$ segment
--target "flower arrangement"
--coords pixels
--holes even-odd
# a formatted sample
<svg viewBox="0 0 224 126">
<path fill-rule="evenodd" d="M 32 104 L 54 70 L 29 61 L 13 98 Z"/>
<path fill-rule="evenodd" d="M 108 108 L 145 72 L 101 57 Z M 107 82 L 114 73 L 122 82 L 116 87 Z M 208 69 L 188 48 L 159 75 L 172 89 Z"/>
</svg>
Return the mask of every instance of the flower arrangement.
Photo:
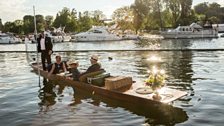
<svg viewBox="0 0 224 126">
<path fill-rule="evenodd" d="M 146 87 L 147 86 L 149 86 L 154 90 L 158 89 L 156 88 L 161 88 L 163 85 L 164 87 L 165 77 L 166 79 L 165 72 L 164 70 L 157 70 L 157 68 L 155 67 L 153 67 L 153 71 L 151 72 L 149 72 L 149 76 L 148 79 L 145 80 Z"/>
</svg>

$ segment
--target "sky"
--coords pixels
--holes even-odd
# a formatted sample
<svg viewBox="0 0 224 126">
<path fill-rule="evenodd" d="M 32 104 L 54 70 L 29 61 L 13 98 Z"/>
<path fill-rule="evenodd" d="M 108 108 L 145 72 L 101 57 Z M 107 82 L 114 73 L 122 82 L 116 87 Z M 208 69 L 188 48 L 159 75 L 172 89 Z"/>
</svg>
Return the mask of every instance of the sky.
<svg viewBox="0 0 224 126">
<path fill-rule="evenodd" d="M 40 14 L 45 16 L 47 15 L 51 15 L 55 17 L 58 11 L 61 11 L 63 7 L 67 7 L 71 9 L 74 8 L 79 12 L 89 11 L 100 10 L 108 17 L 106 18 L 110 18 L 113 12 L 114 11 L 118 8 L 125 6 L 129 6 L 134 3 L 135 0 L 0 0 L 0 9 L 1 7 L 0 16 L 1 19 L 4 24 L 7 21 L 13 21 L 18 19 L 22 19 L 24 15 L 33 15 L 33 6 L 35 6 L 35 10 L 36 14 Z M 213 3 L 211 2 L 216 2 L 220 4 L 222 6 L 224 6 L 224 0 L 193 0 L 193 6 L 199 3 L 206 2 Z"/>
</svg>

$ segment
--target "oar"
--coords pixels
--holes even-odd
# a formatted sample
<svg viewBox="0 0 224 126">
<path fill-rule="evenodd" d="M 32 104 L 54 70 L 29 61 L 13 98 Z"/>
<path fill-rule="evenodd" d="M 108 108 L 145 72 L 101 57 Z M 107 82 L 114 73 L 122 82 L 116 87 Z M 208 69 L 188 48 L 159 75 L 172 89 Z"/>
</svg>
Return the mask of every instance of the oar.
<svg viewBox="0 0 224 126">
<path fill-rule="evenodd" d="M 34 18 L 34 28 L 35 28 L 34 32 L 35 36 L 34 39 L 35 37 L 36 47 L 38 46 L 37 39 L 37 35 L 36 22 L 35 8 L 35 6 L 33 6 Z M 40 74 L 39 61 L 38 50 L 38 48 L 36 52 L 37 54 L 37 62 L 38 68 L 39 82 L 39 87 L 40 85 Z"/>
</svg>

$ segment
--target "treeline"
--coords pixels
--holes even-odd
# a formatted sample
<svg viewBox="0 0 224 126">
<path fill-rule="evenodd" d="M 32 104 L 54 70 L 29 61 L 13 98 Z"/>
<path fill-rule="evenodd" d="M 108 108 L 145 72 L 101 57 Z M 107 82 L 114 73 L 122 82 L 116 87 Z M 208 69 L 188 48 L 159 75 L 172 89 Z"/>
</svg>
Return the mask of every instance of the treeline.
<svg viewBox="0 0 224 126">
<path fill-rule="evenodd" d="M 136 30 L 136 34 L 139 30 L 148 31 L 154 30 L 158 30 L 161 28 L 173 27 L 177 27 L 179 25 L 189 25 L 194 22 L 201 23 L 199 24 L 204 25 L 207 21 L 211 23 L 224 23 L 224 7 L 222 7 L 217 3 L 209 3 L 207 2 L 201 3 L 197 5 L 192 8 L 192 0 L 135 0 L 135 2 L 130 6 L 119 8 L 113 13 L 113 19 L 116 20 L 122 30 L 129 29 Z"/>
<path fill-rule="evenodd" d="M 111 25 L 116 23 L 118 28 L 124 31 L 128 29 L 136 31 L 136 34 L 139 30 L 144 31 L 159 30 L 160 28 L 169 27 L 175 27 L 179 25 L 188 25 L 193 22 L 197 22 L 203 24 L 208 21 L 211 23 L 224 23 L 224 7 L 222 7 L 217 3 L 211 3 L 205 2 L 197 5 L 192 8 L 192 4 L 193 0 L 135 0 L 135 2 L 129 6 L 122 7 L 115 10 L 112 17 L 114 22 L 109 25 Z M 37 27 L 38 32 L 42 30 L 47 29 L 51 30 L 53 27 L 57 28 L 61 26 L 65 27 L 65 32 L 79 32 L 88 30 L 93 25 L 105 25 L 102 19 L 106 18 L 102 11 L 97 10 L 92 12 L 86 11 L 82 13 L 78 12 L 74 9 L 70 10 L 71 9 L 65 7 L 60 11 L 56 15 L 55 19 L 51 16 L 36 15 Z M 13 22 L 7 22 L 3 25 L 0 19 L 0 30 L 4 32 L 11 32 L 19 34 L 25 34 L 34 32 L 34 19 L 32 15 L 25 15 L 22 20 L 16 20 Z"/>
<path fill-rule="evenodd" d="M 70 9 L 65 7 L 60 11 L 58 12 L 55 19 L 54 18 L 54 17 L 49 15 L 44 17 L 43 15 L 36 15 L 37 32 L 39 32 L 43 30 L 53 30 L 53 28 L 65 27 L 65 32 L 78 32 L 85 31 L 89 29 L 94 25 L 103 25 L 104 22 L 100 19 L 106 18 L 102 11 L 96 10 L 91 12 L 87 11 L 83 12 L 84 13 L 79 12 L 79 13 L 74 9 L 70 10 Z M 0 19 L 0 31 L 5 32 L 12 32 L 18 34 L 24 34 L 33 33 L 35 28 L 34 27 L 34 16 L 30 15 L 25 15 L 22 20 L 16 20 L 13 22 L 7 22 L 3 25 Z"/>
</svg>

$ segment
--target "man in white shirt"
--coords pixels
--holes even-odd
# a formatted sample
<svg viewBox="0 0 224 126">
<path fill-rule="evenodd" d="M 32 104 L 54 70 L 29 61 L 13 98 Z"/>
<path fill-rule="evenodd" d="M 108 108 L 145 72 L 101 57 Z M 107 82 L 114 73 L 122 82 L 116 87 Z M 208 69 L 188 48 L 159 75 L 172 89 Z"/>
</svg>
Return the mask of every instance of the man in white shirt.
<svg viewBox="0 0 224 126">
<path fill-rule="evenodd" d="M 45 64 L 46 59 L 47 60 L 47 64 L 50 65 L 51 63 L 51 55 L 53 51 L 52 52 L 53 45 L 51 41 L 51 38 L 46 35 L 48 34 L 44 34 L 44 32 L 43 30 L 37 39 L 38 44 L 37 49 L 38 47 L 38 52 L 41 52 L 41 59 L 43 70 L 47 70 L 47 68 Z"/>
</svg>

